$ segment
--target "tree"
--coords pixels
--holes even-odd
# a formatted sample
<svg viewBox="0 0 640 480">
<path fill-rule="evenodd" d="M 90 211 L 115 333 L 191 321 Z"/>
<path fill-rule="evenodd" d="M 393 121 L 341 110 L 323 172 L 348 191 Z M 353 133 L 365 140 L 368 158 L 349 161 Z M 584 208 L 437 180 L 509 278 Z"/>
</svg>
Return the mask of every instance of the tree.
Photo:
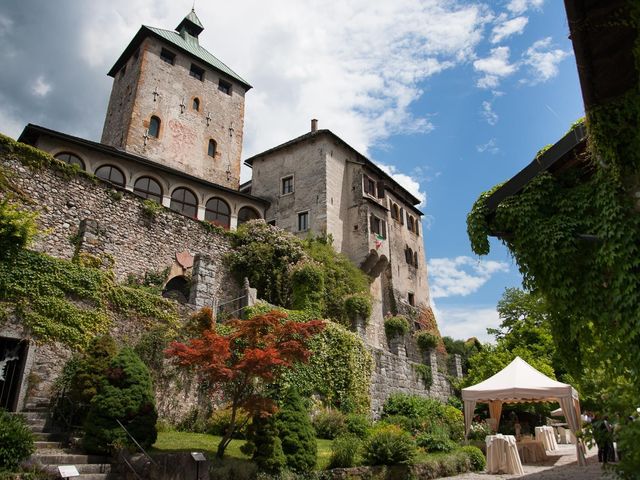
<svg viewBox="0 0 640 480">
<path fill-rule="evenodd" d="M 83 442 L 85 449 L 91 453 L 107 453 L 115 446 L 133 444 L 129 434 L 146 449 L 155 443 L 157 436 L 156 426 L 157 416 L 151 379 L 148 369 L 132 349 L 125 347 L 112 360 L 106 372 L 106 378 L 99 387 L 98 392 L 93 398 L 85 423 L 85 435 Z"/>
<path fill-rule="evenodd" d="M 486 379 L 499 371 L 510 363 L 515 357 L 519 356 L 543 373 L 553 378 L 563 370 L 560 362 L 555 359 L 555 347 L 548 318 L 548 311 L 546 303 L 542 297 L 538 294 L 514 288 L 507 288 L 497 306 L 498 313 L 502 321 L 498 329 L 487 329 L 488 333 L 493 334 L 496 339 L 496 346 L 485 345 L 481 351 L 469 358 L 469 372 L 464 382 L 465 385 L 472 385 Z"/>
<path fill-rule="evenodd" d="M 323 321 L 317 320 L 306 322 L 289 321 L 285 313 L 276 310 L 245 320 L 232 320 L 224 325 L 232 330 L 227 334 L 218 333 L 216 325 L 213 329 L 203 331 L 200 337 L 191 339 L 187 343 L 173 342 L 166 352 L 167 356 L 174 357 L 177 364 L 184 367 L 192 367 L 212 384 L 220 385 L 230 402 L 231 410 L 231 417 L 228 429 L 218 445 L 217 456 L 222 458 L 235 430 L 239 427 L 237 417 L 240 408 L 254 415 L 268 415 L 275 412 L 275 402 L 265 394 L 264 387 L 278 378 L 284 370 L 292 367 L 297 363 L 306 362 L 311 353 L 308 347 L 308 342 L 312 336 L 320 332 L 325 326 Z"/>
<path fill-rule="evenodd" d="M 278 429 L 278 434 L 280 438 L 287 465 L 293 472 L 304 473 L 310 471 L 316 466 L 317 444 L 314 429 L 307 409 L 297 390 L 292 388 L 287 393 L 281 404 L 281 408 L 275 416 Z"/>
</svg>

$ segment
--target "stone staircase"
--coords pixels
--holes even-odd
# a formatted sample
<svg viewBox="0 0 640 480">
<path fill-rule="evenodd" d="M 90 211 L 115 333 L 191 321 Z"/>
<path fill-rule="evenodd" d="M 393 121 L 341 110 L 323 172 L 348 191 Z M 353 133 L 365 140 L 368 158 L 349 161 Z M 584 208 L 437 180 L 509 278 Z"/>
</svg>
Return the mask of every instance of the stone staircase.
<svg viewBox="0 0 640 480">
<path fill-rule="evenodd" d="M 37 466 L 47 472 L 59 477 L 58 466 L 63 465 L 74 465 L 80 474 L 73 480 L 115 480 L 121 477 L 112 471 L 109 457 L 82 454 L 72 449 L 63 448 L 63 435 L 52 430 L 50 425 L 49 400 L 45 398 L 32 398 L 25 406 L 25 409 L 17 414 L 24 416 L 30 429 L 34 433 L 36 451 L 30 458 L 29 463 Z"/>
</svg>

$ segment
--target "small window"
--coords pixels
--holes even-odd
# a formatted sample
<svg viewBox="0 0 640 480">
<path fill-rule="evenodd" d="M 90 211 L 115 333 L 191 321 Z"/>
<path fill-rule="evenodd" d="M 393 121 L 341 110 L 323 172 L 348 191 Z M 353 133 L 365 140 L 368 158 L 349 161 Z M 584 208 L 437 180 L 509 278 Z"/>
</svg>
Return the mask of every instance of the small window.
<svg viewBox="0 0 640 480">
<path fill-rule="evenodd" d="M 399 222 L 400 220 L 400 209 L 398 205 L 394 203 L 393 203 L 391 207 L 391 217 L 395 220 Z"/>
<path fill-rule="evenodd" d="M 114 166 L 110 165 L 105 165 L 100 167 L 95 171 L 95 175 L 99 178 L 103 180 L 107 181 L 119 186 L 124 186 L 124 175 L 121 170 Z"/>
<path fill-rule="evenodd" d="M 211 157 L 215 157 L 215 156 L 217 149 L 217 143 L 212 139 L 210 139 L 208 143 L 208 155 Z"/>
<path fill-rule="evenodd" d="M 152 137 L 158 138 L 160 129 L 161 121 L 157 116 L 152 116 L 150 120 L 148 131 L 148 135 Z"/>
<path fill-rule="evenodd" d="M 172 52 L 168 50 L 163 48 L 161 51 L 160 58 L 166 63 L 173 65 L 175 64 L 175 59 L 176 55 Z"/>
<path fill-rule="evenodd" d="M 418 254 L 419 253 L 415 252 L 413 254 L 413 266 L 417 268 L 418 268 Z"/>
<path fill-rule="evenodd" d="M 142 197 L 147 199 L 151 199 L 161 204 L 162 196 L 162 190 L 159 183 L 155 180 L 149 177 L 141 177 L 136 180 L 134 186 L 134 193 Z"/>
<path fill-rule="evenodd" d="M 371 233 L 379 236 L 383 239 L 386 239 L 386 222 L 379 218 L 374 215 L 370 215 L 370 225 Z"/>
<path fill-rule="evenodd" d="M 408 293 L 408 302 L 411 306 L 415 306 L 415 298 L 414 293 Z"/>
<path fill-rule="evenodd" d="M 66 152 L 55 154 L 55 158 L 64 162 L 71 165 L 76 165 L 84 170 L 85 168 L 84 162 L 77 155 Z"/>
<path fill-rule="evenodd" d="M 415 230 L 415 221 L 413 216 L 409 215 L 407 215 L 407 227 L 409 231 L 414 232 Z"/>
<path fill-rule="evenodd" d="M 197 218 L 197 203 L 196 196 L 189 190 L 185 188 L 177 188 L 172 192 L 171 199 L 170 208 L 185 215 L 193 218 Z"/>
<path fill-rule="evenodd" d="M 405 215 L 404 208 L 401 207 L 400 210 L 400 224 L 403 225 L 404 225 L 404 221 Z"/>
<path fill-rule="evenodd" d="M 249 221 L 261 218 L 257 211 L 250 207 L 242 207 L 238 213 L 238 226 Z"/>
<path fill-rule="evenodd" d="M 369 177 L 365 175 L 364 178 L 364 193 L 369 195 L 376 196 L 376 184 L 374 180 L 373 180 Z"/>
<path fill-rule="evenodd" d="M 307 231 L 309 227 L 309 211 L 305 212 L 298 213 L 298 231 Z"/>
<path fill-rule="evenodd" d="M 205 211 L 205 220 L 209 222 L 222 227 L 226 229 L 230 229 L 230 207 L 225 201 L 219 198 L 213 198 L 207 201 Z"/>
<path fill-rule="evenodd" d="M 407 264 L 412 265 L 413 263 L 413 252 L 411 248 L 407 246 L 406 245 L 405 252 L 405 259 Z"/>
<path fill-rule="evenodd" d="M 203 69 L 198 66 L 194 64 L 191 64 L 190 71 L 190 75 L 198 80 L 203 81 L 204 77 L 204 69 Z"/>
<path fill-rule="evenodd" d="M 197 97 L 193 99 L 192 105 L 192 109 L 196 111 L 199 111 L 200 105 L 200 101 Z"/>
<path fill-rule="evenodd" d="M 289 176 L 282 179 L 282 195 L 286 195 L 294 192 L 294 180 L 293 176 Z"/>
<path fill-rule="evenodd" d="M 228 95 L 231 95 L 232 89 L 232 84 L 221 79 L 219 81 L 218 88 L 220 91 Z"/>
<path fill-rule="evenodd" d="M 414 233 L 419 236 L 419 221 L 417 218 L 414 224 Z"/>
</svg>

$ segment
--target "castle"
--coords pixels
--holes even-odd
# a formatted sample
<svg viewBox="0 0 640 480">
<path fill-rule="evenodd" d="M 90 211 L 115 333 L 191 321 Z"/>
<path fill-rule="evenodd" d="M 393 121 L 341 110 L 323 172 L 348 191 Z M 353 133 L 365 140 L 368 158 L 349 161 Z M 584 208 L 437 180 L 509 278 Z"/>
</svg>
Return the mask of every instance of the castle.
<svg viewBox="0 0 640 480">
<path fill-rule="evenodd" d="M 384 334 L 384 316 L 394 313 L 412 313 L 414 331 L 436 325 L 429 304 L 429 293 L 419 200 L 377 166 L 329 130 L 319 129 L 317 120 L 312 120 L 310 132 L 244 160 L 252 170 L 252 180 L 240 186 L 245 96 L 252 85 L 201 46 L 198 38 L 204 27 L 193 10 L 171 31 L 143 25 L 108 72 L 114 80 L 100 143 L 29 124 L 18 139 L 102 179 L 106 185 L 158 203 L 181 215 L 170 226 L 150 233 L 142 228 L 131 240 L 119 241 L 107 232 L 108 243 L 116 241 L 116 247 L 93 240 L 97 233 L 94 223 L 122 222 L 121 212 L 100 211 L 102 203 L 89 194 L 86 201 L 93 206 L 82 211 L 70 200 L 60 200 L 60 208 L 73 217 L 63 225 L 80 220 L 79 234 L 86 247 L 109 253 L 114 258 L 116 275 L 123 277 L 126 273 L 151 266 L 171 268 L 164 290 L 181 289 L 184 273 L 193 270 L 194 284 L 183 300 L 198 306 L 234 296 L 220 264 L 224 248 L 205 244 L 189 227 L 189 217 L 233 230 L 248 220 L 260 219 L 299 236 L 330 235 L 334 247 L 370 276 L 373 309 L 369 323 L 358 331 L 374 354 L 376 365 L 372 387 L 375 410 L 393 389 L 446 397 L 450 392 L 444 373 L 435 375 L 433 387 L 423 387 L 409 364 L 423 362 L 422 355 L 411 342 L 391 348 Z M 69 257 L 66 247 L 43 245 L 40 249 L 57 256 Z M 60 220 L 50 219 L 53 236 L 65 236 Z M 135 243 L 154 235 L 158 246 Z M 437 374 L 437 360 L 432 356 L 431 365 Z M 204 279 L 216 277 L 207 287 Z M 131 232 L 138 231 L 132 221 Z"/>
</svg>

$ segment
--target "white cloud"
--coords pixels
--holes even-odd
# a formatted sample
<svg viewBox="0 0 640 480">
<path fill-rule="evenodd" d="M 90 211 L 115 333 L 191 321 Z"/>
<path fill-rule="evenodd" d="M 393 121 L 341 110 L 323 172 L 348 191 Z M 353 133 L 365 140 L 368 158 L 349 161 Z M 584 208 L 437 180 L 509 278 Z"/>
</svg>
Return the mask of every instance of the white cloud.
<svg viewBox="0 0 640 480">
<path fill-rule="evenodd" d="M 460 256 L 453 258 L 433 258 L 428 261 L 428 268 L 431 297 L 438 298 L 456 296 L 465 296 L 477 291 L 496 273 L 509 271 L 508 263 L 496 261 L 475 259 L 467 256 Z"/>
<path fill-rule="evenodd" d="M 499 43 L 504 39 L 516 34 L 521 34 L 528 22 L 528 17 L 521 16 L 506 20 L 504 16 L 499 17 L 500 22 L 492 29 L 491 43 Z"/>
<path fill-rule="evenodd" d="M 414 176 L 412 176 L 399 172 L 395 166 L 381 164 L 376 162 L 376 165 L 389 175 L 404 188 L 420 200 L 420 206 L 424 206 L 426 203 L 426 193 L 421 190 L 421 186 Z"/>
<path fill-rule="evenodd" d="M 477 82 L 477 86 L 481 88 L 494 88 L 498 86 L 501 79 L 512 74 L 517 70 L 518 66 L 509 62 L 510 48 L 502 45 L 491 50 L 489 56 L 484 58 L 478 59 L 473 62 L 473 66 L 476 71 L 485 74 Z"/>
<path fill-rule="evenodd" d="M 488 124 L 492 126 L 496 125 L 500 117 L 494 112 L 492 102 L 488 101 L 482 101 L 482 109 L 481 114 Z"/>
<path fill-rule="evenodd" d="M 552 48 L 551 41 L 551 36 L 537 41 L 530 47 L 526 51 L 523 55 L 523 63 L 528 66 L 531 73 L 531 78 L 522 81 L 524 82 L 533 85 L 547 81 L 557 75 L 559 70 L 558 65 L 561 61 L 571 55 L 571 52 Z"/>
<path fill-rule="evenodd" d="M 486 152 L 492 154 L 496 155 L 495 154 L 499 153 L 500 149 L 497 145 L 497 141 L 495 138 L 491 138 L 488 142 L 482 145 L 478 145 L 477 144 L 476 149 L 479 153 L 483 153 Z"/>
<path fill-rule="evenodd" d="M 478 338 L 482 342 L 490 342 L 495 341 L 495 338 L 487 333 L 486 328 L 495 328 L 499 326 L 501 321 L 495 307 L 479 306 L 453 306 L 437 307 L 432 304 L 440 333 L 444 336 L 449 336 L 455 339 L 464 340 L 474 337 Z"/>
<path fill-rule="evenodd" d="M 13 20 L 10 18 L 1 14 L 0 15 L 0 37 L 1 37 L 10 33 L 12 29 L 13 25 Z"/>
<path fill-rule="evenodd" d="M 510 0 L 507 5 L 507 9 L 513 14 L 518 15 L 523 13 L 532 8 L 533 9 L 539 10 L 542 6 L 544 4 L 544 0 Z"/>
<path fill-rule="evenodd" d="M 51 91 L 52 87 L 50 84 L 45 81 L 44 76 L 41 75 L 33 82 L 31 90 L 33 95 L 41 97 L 44 97 Z"/>
</svg>

